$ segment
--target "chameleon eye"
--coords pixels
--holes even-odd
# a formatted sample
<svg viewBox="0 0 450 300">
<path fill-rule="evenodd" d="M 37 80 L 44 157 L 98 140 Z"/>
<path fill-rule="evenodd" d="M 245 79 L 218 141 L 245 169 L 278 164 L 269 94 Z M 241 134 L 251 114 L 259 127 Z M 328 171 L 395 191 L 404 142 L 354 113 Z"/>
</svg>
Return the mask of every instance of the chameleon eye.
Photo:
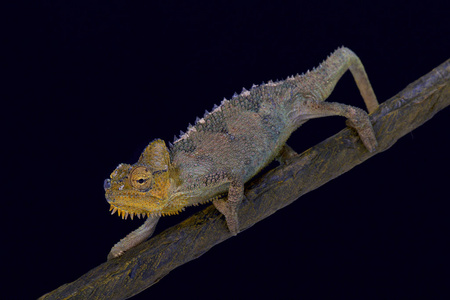
<svg viewBox="0 0 450 300">
<path fill-rule="evenodd" d="M 150 188 L 152 184 L 153 178 L 151 171 L 148 168 L 142 166 L 135 168 L 131 173 L 130 179 L 133 187 L 138 189 L 141 190 L 146 190 Z"/>
</svg>

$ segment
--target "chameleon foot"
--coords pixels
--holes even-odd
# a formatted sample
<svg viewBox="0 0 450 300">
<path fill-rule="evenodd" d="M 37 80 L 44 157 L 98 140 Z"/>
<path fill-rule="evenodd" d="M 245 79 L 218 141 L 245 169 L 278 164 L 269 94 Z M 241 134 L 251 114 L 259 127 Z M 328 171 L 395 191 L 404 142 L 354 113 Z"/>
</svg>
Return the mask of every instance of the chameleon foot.
<svg viewBox="0 0 450 300">
<path fill-rule="evenodd" d="M 123 255 L 126 251 L 140 244 L 150 237 L 153 233 L 155 229 L 157 223 L 160 217 L 149 217 L 139 228 L 132 232 L 113 246 L 111 250 L 107 257 L 107 260 L 113 259 Z"/>
<path fill-rule="evenodd" d="M 223 199 L 217 199 L 219 200 L 214 200 L 213 203 L 215 207 L 218 211 L 224 215 L 227 223 L 227 225 L 232 235 L 237 235 L 239 231 L 239 227 L 238 218 L 235 205 L 234 207 L 227 201 Z"/>
</svg>

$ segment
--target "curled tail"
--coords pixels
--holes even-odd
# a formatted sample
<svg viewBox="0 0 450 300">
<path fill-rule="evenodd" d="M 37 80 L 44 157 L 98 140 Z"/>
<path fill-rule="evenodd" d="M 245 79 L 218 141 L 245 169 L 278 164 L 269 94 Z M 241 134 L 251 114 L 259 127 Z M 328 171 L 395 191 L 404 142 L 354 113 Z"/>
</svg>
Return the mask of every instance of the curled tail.
<svg viewBox="0 0 450 300">
<path fill-rule="evenodd" d="M 295 78 L 296 91 L 294 99 L 287 108 L 287 122 L 289 130 L 293 131 L 309 119 L 330 116 L 342 116 L 347 118 L 350 126 L 356 129 L 362 141 L 367 149 L 371 152 L 375 150 L 377 143 L 370 119 L 365 111 L 359 108 L 335 102 L 324 102 L 331 93 L 339 80 L 346 71 L 350 70 L 355 80 L 369 112 L 372 113 L 378 106 L 378 102 L 374 93 L 363 66 L 360 60 L 350 49 L 342 47 L 333 52 L 319 67 L 300 76 Z"/>
<path fill-rule="evenodd" d="M 363 98 L 369 113 L 372 113 L 379 105 L 363 65 L 358 57 L 354 52 L 347 48 L 341 47 L 336 50 L 318 67 L 304 75 L 302 79 L 303 81 L 302 85 L 311 91 L 314 91 L 315 100 L 322 101 L 326 100 L 333 90 L 339 80 L 346 71 L 350 70 Z"/>
</svg>

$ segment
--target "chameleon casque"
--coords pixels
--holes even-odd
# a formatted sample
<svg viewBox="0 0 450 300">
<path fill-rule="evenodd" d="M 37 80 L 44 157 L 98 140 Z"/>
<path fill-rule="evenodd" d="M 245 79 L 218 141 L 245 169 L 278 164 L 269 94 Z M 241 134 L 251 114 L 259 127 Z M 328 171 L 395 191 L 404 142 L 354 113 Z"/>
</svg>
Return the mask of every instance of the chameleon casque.
<svg viewBox="0 0 450 300">
<path fill-rule="evenodd" d="M 367 151 L 374 151 L 377 145 L 372 125 L 366 112 L 359 108 L 339 103 L 324 102 L 331 93 L 341 76 L 350 69 L 370 114 L 378 107 L 378 103 L 360 59 L 349 48 L 341 47 L 334 52 L 318 67 L 304 74 L 289 77 L 285 80 L 253 86 L 249 91 L 244 89 L 239 95 L 235 95 L 229 100 L 224 99 L 220 106 L 215 106 L 212 112 L 207 113 L 185 132 L 168 149 L 162 140 L 154 140 L 145 149 L 135 164 L 120 164 L 103 184 L 112 214 L 116 212 L 123 218 L 132 217 L 148 217 L 144 224 L 121 240 L 111 249 L 108 259 L 120 256 L 129 249 L 141 243 L 151 236 L 160 217 L 179 213 L 186 207 L 212 201 L 215 207 L 224 215 L 230 232 L 235 236 L 239 230 L 237 211 L 244 196 L 244 184 L 275 158 L 282 161 L 282 154 L 292 150 L 285 143 L 291 134 L 295 130 L 309 119 L 335 115 L 346 117 L 348 125 L 356 130 Z"/>
</svg>

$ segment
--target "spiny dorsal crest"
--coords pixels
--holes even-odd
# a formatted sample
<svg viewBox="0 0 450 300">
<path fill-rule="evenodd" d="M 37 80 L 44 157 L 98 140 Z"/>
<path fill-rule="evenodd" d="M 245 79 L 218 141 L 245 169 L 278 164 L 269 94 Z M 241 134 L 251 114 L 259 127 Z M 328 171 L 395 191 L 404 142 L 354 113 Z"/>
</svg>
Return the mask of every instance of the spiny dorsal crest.
<svg viewBox="0 0 450 300">
<path fill-rule="evenodd" d="M 239 101 L 262 101 L 261 97 L 252 97 L 253 94 L 259 94 L 261 90 L 265 89 L 267 87 L 276 87 L 283 84 L 292 82 L 294 84 L 295 81 L 300 81 L 311 73 L 319 71 L 323 68 L 323 65 L 333 52 L 327 56 L 327 58 L 317 67 L 315 67 L 311 70 L 308 69 L 306 73 L 289 76 L 284 80 L 281 81 L 277 80 L 275 82 L 271 80 L 267 83 L 263 82 L 259 85 L 253 84 L 250 90 L 243 88 L 240 94 L 234 93 L 230 101 L 224 98 L 219 106 L 215 105 L 214 104 L 212 112 L 205 111 L 205 115 L 201 119 L 197 117 L 194 126 L 190 125 L 186 133 L 181 132 L 179 137 L 174 137 L 174 144 L 172 148 L 176 146 L 176 144 L 186 140 L 194 133 L 198 131 L 205 126 L 207 126 L 209 122 L 213 122 L 220 118 L 216 116 L 226 110 L 231 108 L 231 106 L 239 106 Z M 342 46 L 337 49 L 344 47 Z"/>
<path fill-rule="evenodd" d="M 232 106 L 239 106 L 240 102 L 248 101 L 249 102 L 253 101 L 254 102 L 262 101 L 261 97 L 258 97 L 261 91 L 267 87 L 276 87 L 286 82 L 292 82 L 301 78 L 305 74 L 288 76 L 285 80 L 280 81 L 276 80 L 275 82 L 271 80 L 266 83 L 264 82 L 258 85 L 253 84 L 249 91 L 245 88 L 243 88 L 240 94 L 234 93 L 230 101 L 224 98 L 219 105 L 214 104 L 211 112 L 205 111 L 203 118 L 197 117 L 194 125 L 189 124 L 186 132 L 181 131 L 179 136 L 174 136 L 174 140 L 173 144 L 168 144 L 173 148 L 177 146 L 177 144 L 187 139 L 194 133 L 202 130 L 202 128 L 207 127 L 210 122 L 220 121 L 220 115 L 226 110 L 231 109 Z M 253 104 L 258 105 L 258 102 Z"/>
</svg>

